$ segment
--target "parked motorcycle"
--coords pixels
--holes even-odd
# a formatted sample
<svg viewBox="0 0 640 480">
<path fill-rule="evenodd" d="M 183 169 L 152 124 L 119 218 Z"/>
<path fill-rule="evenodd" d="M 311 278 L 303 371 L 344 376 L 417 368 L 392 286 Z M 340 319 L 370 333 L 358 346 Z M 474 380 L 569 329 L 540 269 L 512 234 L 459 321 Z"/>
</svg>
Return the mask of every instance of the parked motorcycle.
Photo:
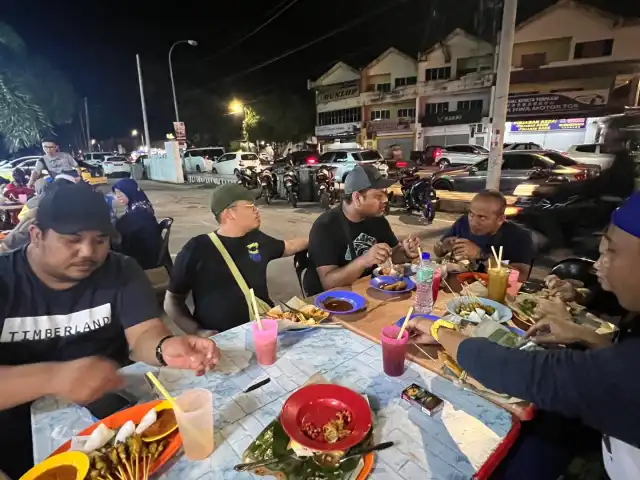
<svg viewBox="0 0 640 480">
<path fill-rule="evenodd" d="M 287 193 L 287 200 L 292 204 L 293 208 L 297 208 L 298 201 L 300 193 L 299 189 L 300 185 L 298 174 L 290 159 L 288 164 L 285 168 L 285 172 L 283 176 L 283 182 L 285 189 Z"/>
<path fill-rule="evenodd" d="M 417 173 L 418 169 L 414 167 L 402 169 L 399 176 L 399 181 L 401 185 L 401 190 L 405 205 L 408 212 L 416 211 L 421 213 L 430 225 L 435 217 L 439 200 L 429 178 L 420 177 Z"/>
<path fill-rule="evenodd" d="M 315 173 L 315 185 L 320 204 L 324 210 L 329 210 L 334 203 L 336 202 L 337 198 L 335 187 L 335 178 L 334 176 L 335 170 L 325 166 L 320 166 Z"/>
<path fill-rule="evenodd" d="M 236 171 L 237 183 L 241 185 L 250 190 L 256 189 L 260 187 L 260 182 L 258 177 L 258 173 L 253 165 L 252 166 L 244 167 Z"/>
<path fill-rule="evenodd" d="M 259 175 L 259 180 L 261 188 L 261 195 L 265 200 L 266 204 L 270 204 L 271 200 L 277 196 L 277 178 L 274 174 L 271 168 L 264 168 Z"/>
</svg>

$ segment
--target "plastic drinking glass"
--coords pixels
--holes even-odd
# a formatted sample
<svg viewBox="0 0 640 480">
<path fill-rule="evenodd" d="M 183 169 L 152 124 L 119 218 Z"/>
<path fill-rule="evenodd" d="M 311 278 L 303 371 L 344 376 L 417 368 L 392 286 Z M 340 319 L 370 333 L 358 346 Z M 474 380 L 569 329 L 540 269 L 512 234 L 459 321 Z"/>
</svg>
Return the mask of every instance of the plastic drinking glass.
<svg viewBox="0 0 640 480">
<path fill-rule="evenodd" d="M 27 201 L 27 195 L 25 194 L 19 194 L 18 197 L 20 203 L 25 204 Z"/>
<path fill-rule="evenodd" d="M 432 295 L 434 304 L 436 302 L 440 288 L 442 274 L 441 267 L 435 265 L 434 269 L 432 283 Z"/>
<path fill-rule="evenodd" d="M 277 321 L 272 319 L 262 319 L 261 322 L 263 329 L 260 330 L 257 322 L 251 322 L 251 329 L 253 334 L 254 346 L 256 353 L 258 363 L 265 366 L 274 364 L 276 357 L 276 353 L 278 329 Z"/>
<path fill-rule="evenodd" d="M 194 461 L 207 459 L 214 452 L 214 438 L 213 397 L 212 393 L 208 390 L 197 388 L 186 391 L 175 400 L 181 411 L 175 411 L 176 418 L 182 439 L 184 451 L 187 458 Z"/>
<path fill-rule="evenodd" d="M 490 259 L 488 271 L 488 298 L 499 303 L 504 303 L 509 281 L 509 275 L 510 269 L 503 266 L 497 266 L 494 259 Z"/>
<path fill-rule="evenodd" d="M 509 285 L 507 291 L 508 294 L 515 297 L 518 293 L 518 288 L 519 278 L 520 272 L 515 269 L 511 269 L 509 273 L 508 281 Z"/>
<path fill-rule="evenodd" d="M 401 329 L 402 328 L 395 326 L 388 326 L 382 329 L 381 343 L 382 341 L 383 371 L 390 376 L 401 376 L 404 372 L 404 366 L 406 355 L 407 345 L 409 337 L 407 330 L 405 330 L 400 340 L 396 339 Z"/>
</svg>

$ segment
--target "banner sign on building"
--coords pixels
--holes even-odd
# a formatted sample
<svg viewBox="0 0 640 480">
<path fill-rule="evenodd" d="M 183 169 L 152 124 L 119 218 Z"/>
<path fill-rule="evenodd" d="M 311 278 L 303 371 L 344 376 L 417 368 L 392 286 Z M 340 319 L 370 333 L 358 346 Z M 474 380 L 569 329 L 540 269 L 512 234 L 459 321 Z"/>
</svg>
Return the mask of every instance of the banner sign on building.
<svg viewBox="0 0 640 480">
<path fill-rule="evenodd" d="M 592 113 L 597 114 L 597 111 L 606 108 L 607 105 L 609 90 L 595 90 L 593 91 L 578 91 L 544 94 L 509 95 L 508 104 L 507 116 L 513 118 L 531 116 L 545 116 L 562 114 L 583 113 Z"/>
<path fill-rule="evenodd" d="M 557 119 L 553 120 L 549 119 L 541 120 L 528 120 L 511 122 L 510 129 L 511 132 L 545 132 L 563 130 L 574 130 L 587 128 L 586 127 L 587 118 L 574 118 L 572 119 Z"/>
<path fill-rule="evenodd" d="M 434 114 L 429 114 L 422 116 L 421 123 L 423 127 L 433 126 L 478 123 L 482 121 L 482 110 L 458 110 L 460 111 L 445 112 Z"/>
<path fill-rule="evenodd" d="M 404 120 L 377 120 L 373 121 L 368 121 L 366 124 L 367 133 L 379 132 L 394 131 L 407 131 L 411 130 L 411 122 Z"/>
<path fill-rule="evenodd" d="M 317 104 L 330 102 L 343 99 L 359 96 L 360 93 L 359 88 L 359 83 L 355 81 L 332 86 L 319 88 L 316 95 Z"/>
</svg>

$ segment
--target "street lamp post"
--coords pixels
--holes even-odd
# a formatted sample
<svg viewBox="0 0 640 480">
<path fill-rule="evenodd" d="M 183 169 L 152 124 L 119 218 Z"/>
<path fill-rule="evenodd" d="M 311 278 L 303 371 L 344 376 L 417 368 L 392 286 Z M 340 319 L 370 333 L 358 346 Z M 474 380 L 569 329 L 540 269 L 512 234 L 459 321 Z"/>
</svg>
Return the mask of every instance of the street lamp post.
<svg viewBox="0 0 640 480">
<path fill-rule="evenodd" d="M 136 129 L 133 129 L 131 132 L 131 136 L 135 138 L 136 136 L 137 138 L 139 134 L 141 137 L 141 141 L 142 145 L 145 145 L 144 134 L 140 132 Z"/>
<path fill-rule="evenodd" d="M 175 42 L 170 48 L 168 56 L 169 64 L 170 77 L 171 81 L 174 105 L 175 112 L 176 122 L 179 122 L 179 117 L 177 100 L 174 79 L 172 65 L 172 52 L 175 46 L 182 43 L 187 43 L 192 46 L 196 46 L 198 45 L 197 41 L 193 40 L 181 40 Z"/>
</svg>

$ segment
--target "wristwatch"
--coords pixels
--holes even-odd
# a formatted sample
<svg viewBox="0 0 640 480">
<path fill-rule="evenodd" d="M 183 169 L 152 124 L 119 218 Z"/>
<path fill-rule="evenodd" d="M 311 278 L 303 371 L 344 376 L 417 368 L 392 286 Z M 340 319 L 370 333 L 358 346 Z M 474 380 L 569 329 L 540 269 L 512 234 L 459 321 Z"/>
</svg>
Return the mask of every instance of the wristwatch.
<svg viewBox="0 0 640 480">
<path fill-rule="evenodd" d="M 157 360 L 160 364 L 162 366 L 167 366 L 167 364 L 165 360 L 164 359 L 162 351 L 162 346 L 165 341 L 175 336 L 173 335 L 167 335 L 161 339 L 156 347 L 155 354 Z"/>
<path fill-rule="evenodd" d="M 439 339 L 438 332 L 440 328 L 445 328 L 456 331 L 460 331 L 458 325 L 447 320 L 439 319 L 431 326 L 431 336 L 439 343 Z"/>
</svg>

